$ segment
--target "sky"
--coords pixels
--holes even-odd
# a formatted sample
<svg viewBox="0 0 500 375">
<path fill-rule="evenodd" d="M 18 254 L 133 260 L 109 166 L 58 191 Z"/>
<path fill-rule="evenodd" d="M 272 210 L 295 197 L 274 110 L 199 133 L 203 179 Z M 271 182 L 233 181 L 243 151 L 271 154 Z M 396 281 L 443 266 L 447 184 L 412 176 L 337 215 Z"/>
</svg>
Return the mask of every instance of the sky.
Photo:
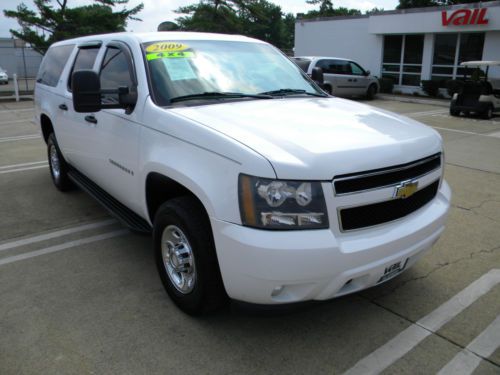
<svg viewBox="0 0 500 375">
<path fill-rule="evenodd" d="M 127 29 L 129 31 L 141 32 L 156 31 L 157 26 L 164 21 L 172 21 L 179 16 L 172 11 L 179 7 L 199 2 L 196 0 L 129 0 L 127 7 L 131 7 L 143 2 L 144 8 L 137 16 L 143 20 L 142 22 L 134 21 L 129 21 Z M 333 2 L 335 7 L 346 7 L 359 9 L 363 11 L 372 9 L 375 7 L 391 10 L 395 8 L 398 3 L 398 0 L 334 0 Z M 15 9 L 17 5 L 23 2 L 30 8 L 34 8 L 33 4 L 31 0 L 0 0 L 0 8 L 2 12 L 0 15 L 0 37 L 11 37 L 9 29 L 18 29 L 19 27 L 16 21 L 12 19 L 6 18 L 3 14 L 3 9 Z M 317 7 L 306 4 L 306 0 L 268 0 L 281 6 L 282 10 L 287 13 L 304 13 Z M 91 4 L 92 0 L 68 0 L 69 5 L 72 6 Z"/>
</svg>

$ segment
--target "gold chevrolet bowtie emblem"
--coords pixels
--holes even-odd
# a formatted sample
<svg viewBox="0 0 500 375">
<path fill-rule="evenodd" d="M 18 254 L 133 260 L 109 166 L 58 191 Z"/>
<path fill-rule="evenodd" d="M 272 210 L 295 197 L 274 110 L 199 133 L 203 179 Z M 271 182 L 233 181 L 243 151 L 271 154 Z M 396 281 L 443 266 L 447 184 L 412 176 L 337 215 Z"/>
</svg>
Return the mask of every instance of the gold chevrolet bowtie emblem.
<svg viewBox="0 0 500 375">
<path fill-rule="evenodd" d="M 400 185 L 396 186 L 394 196 L 395 198 L 399 198 L 404 199 L 409 197 L 415 193 L 417 191 L 418 187 L 418 181 L 405 181 L 400 184 Z"/>
</svg>

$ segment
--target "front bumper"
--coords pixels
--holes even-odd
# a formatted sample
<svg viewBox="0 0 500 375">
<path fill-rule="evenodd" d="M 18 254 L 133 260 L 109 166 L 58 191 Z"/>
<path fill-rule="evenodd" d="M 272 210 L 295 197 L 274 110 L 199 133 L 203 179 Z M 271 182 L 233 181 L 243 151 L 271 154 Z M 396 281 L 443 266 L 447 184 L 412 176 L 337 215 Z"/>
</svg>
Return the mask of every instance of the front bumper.
<svg viewBox="0 0 500 375">
<path fill-rule="evenodd" d="M 375 227 L 347 233 L 340 233 L 335 230 L 269 231 L 249 228 L 211 218 L 221 273 L 226 291 L 231 298 L 249 303 L 266 304 L 290 303 L 311 300 L 324 300 L 361 290 L 376 285 L 387 268 L 397 262 L 406 263 L 405 270 L 410 267 L 436 242 L 443 231 L 450 204 L 451 190 L 444 180 L 436 197 L 424 207 L 400 220 Z"/>
</svg>

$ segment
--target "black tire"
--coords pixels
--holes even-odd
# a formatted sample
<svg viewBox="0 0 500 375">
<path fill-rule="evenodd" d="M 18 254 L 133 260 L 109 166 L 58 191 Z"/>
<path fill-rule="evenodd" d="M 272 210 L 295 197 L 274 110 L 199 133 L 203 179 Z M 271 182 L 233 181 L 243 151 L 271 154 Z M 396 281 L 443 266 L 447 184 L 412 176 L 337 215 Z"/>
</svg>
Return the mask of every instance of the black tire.
<svg viewBox="0 0 500 375">
<path fill-rule="evenodd" d="M 493 106 L 490 105 L 482 114 L 482 118 L 485 119 L 489 120 L 492 119 L 493 115 Z"/>
<path fill-rule="evenodd" d="M 194 197 L 185 196 L 172 199 L 161 205 L 156 213 L 154 221 L 153 234 L 155 259 L 160 277 L 166 291 L 175 304 L 184 312 L 191 315 L 197 315 L 214 311 L 226 304 L 228 299 L 223 285 L 217 258 L 210 222 L 200 202 Z M 162 246 L 168 252 L 166 242 L 162 245 L 162 236 L 173 228 L 178 229 L 187 241 L 194 264 L 187 267 L 196 275 L 191 290 L 182 292 L 173 282 L 167 270 L 167 261 L 163 259 Z"/>
<path fill-rule="evenodd" d="M 456 117 L 458 117 L 460 115 L 460 111 L 452 108 L 450 108 L 450 115 Z"/>
<path fill-rule="evenodd" d="M 375 97 L 377 93 L 377 87 L 375 84 L 371 84 L 368 89 L 366 95 L 366 99 L 369 100 L 373 100 Z"/>
<path fill-rule="evenodd" d="M 56 141 L 55 134 L 51 133 L 47 140 L 47 152 L 49 165 L 50 169 L 50 173 L 54 184 L 58 190 L 63 191 L 68 191 L 73 189 L 74 185 L 68 176 L 68 166 L 61 153 Z M 58 166 L 54 165 L 58 162 Z"/>
</svg>

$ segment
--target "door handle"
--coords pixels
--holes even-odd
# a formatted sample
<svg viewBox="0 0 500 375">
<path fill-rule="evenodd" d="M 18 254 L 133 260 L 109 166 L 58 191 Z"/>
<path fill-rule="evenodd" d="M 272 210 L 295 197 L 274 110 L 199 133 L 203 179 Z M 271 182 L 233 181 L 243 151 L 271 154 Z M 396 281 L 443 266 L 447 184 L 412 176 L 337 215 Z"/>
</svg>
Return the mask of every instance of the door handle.
<svg viewBox="0 0 500 375">
<path fill-rule="evenodd" d="M 89 122 L 90 123 L 97 124 L 98 121 L 97 120 L 93 115 L 88 115 L 86 116 L 85 117 L 85 121 Z"/>
<path fill-rule="evenodd" d="M 59 109 L 66 111 L 68 110 L 68 109 L 67 105 L 63 103 L 64 104 L 60 104 L 59 106 Z"/>
</svg>

